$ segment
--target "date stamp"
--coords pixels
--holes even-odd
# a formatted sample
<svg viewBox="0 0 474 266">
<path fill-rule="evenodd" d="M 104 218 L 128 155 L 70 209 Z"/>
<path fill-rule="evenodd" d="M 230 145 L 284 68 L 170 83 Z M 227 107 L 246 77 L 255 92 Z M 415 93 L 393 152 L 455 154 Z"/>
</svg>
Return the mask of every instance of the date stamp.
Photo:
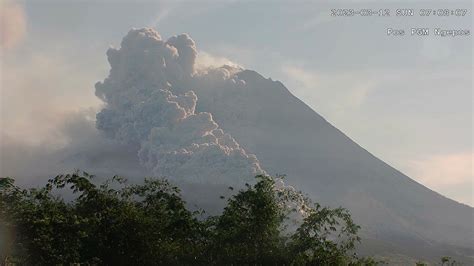
<svg viewBox="0 0 474 266">
<path fill-rule="evenodd" d="M 377 17 L 386 18 L 381 20 L 386 25 L 379 25 L 386 36 L 395 37 L 446 37 L 450 38 L 471 36 L 471 31 L 472 23 L 467 23 L 465 20 L 472 19 L 471 8 L 460 8 L 459 6 L 454 8 L 364 8 L 338 8 L 330 9 L 330 16 L 335 17 L 347 18 L 356 17 L 363 17 L 367 19 L 373 17 L 375 21 Z M 365 22 L 365 19 L 360 20 Z"/>
<path fill-rule="evenodd" d="M 471 15 L 469 9 L 456 8 L 458 9 L 440 8 L 425 8 L 421 9 L 405 8 L 392 9 L 382 8 L 378 9 L 366 8 L 357 9 L 349 8 L 339 8 L 337 9 L 331 9 L 329 14 L 333 17 L 413 17 L 417 16 L 424 17 L 434 16 L 441 17 L 463 17 Z"/>
</svg>

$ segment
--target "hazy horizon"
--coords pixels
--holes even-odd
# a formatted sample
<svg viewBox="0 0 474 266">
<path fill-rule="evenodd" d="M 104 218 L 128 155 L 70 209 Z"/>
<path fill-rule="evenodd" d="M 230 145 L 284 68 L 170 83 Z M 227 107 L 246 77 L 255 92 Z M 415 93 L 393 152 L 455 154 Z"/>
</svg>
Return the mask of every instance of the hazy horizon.
<svg viewBox="0 0 474 266">
<path fill-rule="evenodd" d="M 430 27 L 434 24 L 444 27 L 471 28 L 472 14 L 462 18 L 413 18 L 407 21 L 396 18 L 343 18 L 330 16 L 331 8 L 365 7 L 396 8 L 401 5 L 395 2 L 383 3 L 338 2 L 336 5 L 302 2 L 271 5 L 267 3 L 226 1 L 222 3 L 213 2 L 143 2 L 139 3 L 104 1 L 98 3 L 85 1 L 3 1 L 1 13 L 3 22 L 1 65 L 1 143 L 20 143 L 19 147 L 55 148 L 70 142 L 67 135 L 57 128 L 67 128 L 68 119 L 77 113 L 98 112 L 104 103 L 94 95 L 94 84 L 106 77 L 109 70 L 105 54 L 109 46 L 119 47 L 121 39 L 131 28 L 151 27 L 157 29 L 165 40 L 179 33 L 187 33 L 197 42 L 198 56 L 196 64 L 206 66 L 218 66 L 224 64 L 236 64 L 282 82 L 291 92 L 365 149 L 418 182 L 443 195 L 474 207 L 473 183 L 472 54 L 472 37 L 440 38 L 435 36 L 398 38 L 387 36 L 386 27 Z M 440 2 L 429 7 L 472 8 L 472 3 L 467 1 L 447 4 Z M 410 8 L 427 7 L 424 1 L 403 5 Z M 0 168 L 13 167 L 0 164 Z"/>
</svg>

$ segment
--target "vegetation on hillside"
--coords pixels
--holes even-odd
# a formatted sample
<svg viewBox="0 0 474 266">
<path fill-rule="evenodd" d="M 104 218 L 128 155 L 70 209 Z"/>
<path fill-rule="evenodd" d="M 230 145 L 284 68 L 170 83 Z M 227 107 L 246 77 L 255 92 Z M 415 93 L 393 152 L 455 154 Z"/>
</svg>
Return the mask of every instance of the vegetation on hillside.
<svg viewBox="0 0 474 266">
<path fill-rule="evenodd" d="M 71 174 L 55 176 L 42 188 L 24 189 L 16 186 L 11 178 L 0 178 L 0 253 L 1 263 L 14 263 L 20 265 L 65 265 L 73 263 L 88 265 L 280 265 L 372 265 L 377 263 L 370 258 L 360 258 L 352 251 L 359 240 L 357 234 L 359 227 L 352 222 L 349 212 L 342 208 L 330 209 L 315 204 L 298 209 L 288 207 L 295 198 L 275 188 L 274 178 L 259 175 L 254 186 L 248 185 L 227 199 L 227 205 L 219 216 L 207 216 L 187 209 L 178 189 L 164 179 L 147 179 L 141 184 L 128 185 L 122 178 L 115 177 L 99 185 L 93 183 L 93 176 L 81 171 Z M 298 210 L 305 213 L 297 228 L 287 229 L 289 217 Z M 68 200 L 59 195 L 67 195 Z"/>
</svg>

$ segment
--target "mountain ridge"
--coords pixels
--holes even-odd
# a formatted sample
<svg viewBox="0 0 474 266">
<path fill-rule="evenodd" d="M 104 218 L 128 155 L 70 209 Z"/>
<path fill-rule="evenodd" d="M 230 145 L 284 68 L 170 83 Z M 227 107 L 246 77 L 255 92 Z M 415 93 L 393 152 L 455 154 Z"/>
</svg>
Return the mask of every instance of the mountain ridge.
<svg viewBox="0 0 474 266">
<path fill-rule="evenodd" d="M 45 154 L 44 149 L 38 149 L 30 156 L 34 165 L 42 165 L 41 171 L 13 163 L 24 159 L 17 146 L 11 145 L 13 168 L 5 172 L 17 173 L 32 171 L 33 176 L 57 174 L 62 169 L 81 168 L 101 176 L 120 175 L 126 174 L 135 182 L 143 182 L 143 176 L 163 176 L 183 186 L 183 196 L 190 205 L 196 204 L 212 211 L 222 210 L 218 195 L 230 185 L 237 190 L 257 174 L 287 174 L 286 183 L 305 193 L 314 201 L 326 206 L 335 207 L 341 206 L 349 210 L 356 224 L 361 225 L 362 246 L 358 250 L 369 255 L 386 256 L 405 260 L 399 264 L 412 264 L 417 260 L 436 262 L 442 256 L 451 256 L 458 261 L 474 264 L 473 208 L 453 201 L 423 186 L 367 151 L 290 92 L 281 82 L 268 79 L 254 71 L 231 66 L 196 68 L 197 49 L 193 40 L 185 33 L 164 40 L 154 28 L 131 29 L 123 39 L 120 48 L 109 48 L 107 55 L 111 68 L 109 74 L 103 81 L 96 83 L 96 96 L 104 102 L 94 121 L 81 116 L 74 118 L 66 128 L 65 135 L 72 141 L 62 149 Z"/>
<path fill-rule="evenodd" d="M 244 70 L 235 74 L 235 78 L 245 81 L 245 88 L 223 92 L 224 86 L 200 90 L 198 86 L 195 90 L 199 98 L 197 110 L 212 113 L 215 120 L 225 131 L 230 133 L 246 150 L 256 155 L 262 165 L 270 174 L 283 173 L 288 175 L 287 182 L 311 196 L 317 201 L 330 206 L 341 205 L 349 209 L 359 223 L 365 228 L 368 235 L 376 235 L 379 240 L 404 243 L 404 238 L 420 241 L 426 245 L 444 243 L 455 246 L 472 247 L 473 240 L 472 221 L 474 208 L 448 198 L 422 185 L 380 159 L 362 147 L 295 96 L 280 82 L 266 79 L 255 71 Z"/>
</svg>

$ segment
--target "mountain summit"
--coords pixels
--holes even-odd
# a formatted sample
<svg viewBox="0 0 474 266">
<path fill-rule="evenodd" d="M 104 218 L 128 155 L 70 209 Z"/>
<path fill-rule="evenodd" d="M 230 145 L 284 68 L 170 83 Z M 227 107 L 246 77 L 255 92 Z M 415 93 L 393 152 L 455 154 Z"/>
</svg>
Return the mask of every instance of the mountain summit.
<svg viewBox="0 0 474 266">
<path fill-rule="evenodd" d="M 342 206 L 350 210 L 356 222 L 362 226 L 364 241 L 360 251 L 390 257 L 400 254 L 407 258 L 434 260 L 446 255 L 468 261 L 473 254 L 473 208 L 448 199 L 416 182 L 369 153 L 297 98 L 280 82 L 265 78 L 256 72 L 232 66 L 211 67 L 196 69 L 197 50 L 194 41 L 186 34 L 171 37 L 165 41 L 154 29 L 132 29 L 123 40 L 120 49 L 111 48 L 107 53 L 111 69 L 109 77 L 96 85 L 96 95 L 106 103 L 103 110 L 97 115 L 97 128 L 110 138 L 135 147 L 140 165 L 155 174 L 201 184 L 239 184 L 239 176 L 246 178 L 257 173 L 284 174 L 288 176 L 286 182 L 307 194 L 315 201 L 333 207 Z"/>
<path fill-rule="evenodd" d="M 306 193 L 313 199 L 325 205 L 347 207 L 351 212 L 356 222 L 362 225 L 366 245 L 362 249 L 368 250 L 372 253 L 392 255 L 396 253 L 402 254 L 415 258 L 435 259 L 445 255 L 459 256 L 459 249 L 467 257 L 473 254 L 468 248 L 473 246 L 473 221 L 474 209 L 447 198 L 421 185 L 374 156 L 354 142 L 295 96 L 280 82 L 266 79 L 254 71 L 245 70 L 235 73 L 234 79 L 242 80 L 246 85 L 240 90 L 232 90 L 225 86 L 206 86 L 204 90 L 195 89 L 199 100 L 197 110 L 211 112 L 215 120 L 225 131 L 230 133 L 247 151 L 256 155 L 262 167 L 271 174 L 284 173 L 288 175 L 287 182 Z"/>
</svg>

